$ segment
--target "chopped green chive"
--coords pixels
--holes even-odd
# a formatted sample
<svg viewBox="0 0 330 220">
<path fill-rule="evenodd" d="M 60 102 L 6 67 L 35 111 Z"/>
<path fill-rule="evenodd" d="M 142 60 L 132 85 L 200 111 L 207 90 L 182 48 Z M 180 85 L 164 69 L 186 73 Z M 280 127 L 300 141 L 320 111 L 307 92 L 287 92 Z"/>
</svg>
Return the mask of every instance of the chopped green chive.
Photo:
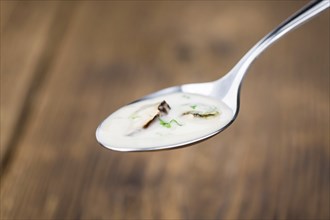
<svg viewBox="0 0 330 220">
<path fill-rule="evenodd" d="M 195 104 L 190 106 L 192 109 L 196 109 L 197 105 Z"/>
<path fill-rule="evenodd" d="M 171 126 L 171 124 L 167 122 L 166 122 L 160 118 L 159 117 L 160 124 L 165 127 L 168 128 L 172 127 Z"/>
<path fill-rule="evenodd" d="M 140 118 L 140 116 L 138 115 L 132 115 L 128 118 L 135 120 L 134 119 Z"/>
<path fill-rule="evenodd" d="M 167 122 L 163 120 L 160 118 L 159 119 L 160 125 L 162 125 L 162 126 L 167 128 L 171 128 L 172 124 L 171 126 L 171 123 L 174 123 L 178 125 L 178 126 L 182 126 L 182 124 L 181 124 L 174 119 L 173 119 L 169 122 Z"/>
<path fill-rule="evenodd" d="M 173 118 L 170 122 L 170 123 L 174 123 L 178 125 L 178 126 L 182 126 L 182 124 L 181 124 L 174 119 Z"/>
</svg>

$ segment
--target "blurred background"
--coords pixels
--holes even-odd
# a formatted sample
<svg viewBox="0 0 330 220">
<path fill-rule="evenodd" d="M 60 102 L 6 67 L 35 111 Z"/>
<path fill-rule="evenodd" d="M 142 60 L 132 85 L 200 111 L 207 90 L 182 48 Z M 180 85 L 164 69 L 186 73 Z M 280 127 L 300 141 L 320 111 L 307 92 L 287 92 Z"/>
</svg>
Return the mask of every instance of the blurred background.
<svg viewBox="0 0 330 220">
<path fill-rule="evenodd" d="M 176 150 L 144 153 L 120 153 L 100 147 L 95 139 L 95 129 L 102 120 L 122 105 L 161 88 L 186 83 L 210 81 L 222 77 L 260 39 L 307 2 L 303 1 L 60 1 L 1 1 L 1 188 L 0 219 L 7 219 L 329 219 L 329 156 L 329 11 L 324 12 L 285 37 L 270 48 L 251 66 L 241 90 L 241 107 L 239 117 L 227 130 L 213 138 L 193 146 Z"/>
</svg>

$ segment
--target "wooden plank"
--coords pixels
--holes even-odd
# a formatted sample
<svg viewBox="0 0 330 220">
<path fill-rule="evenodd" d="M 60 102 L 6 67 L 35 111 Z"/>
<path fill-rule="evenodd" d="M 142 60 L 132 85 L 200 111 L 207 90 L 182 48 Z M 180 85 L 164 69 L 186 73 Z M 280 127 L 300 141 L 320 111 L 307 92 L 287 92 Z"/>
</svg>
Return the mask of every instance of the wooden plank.
<svg viewBox="0 0 330 220">
<path fill-rule="evenodd" d="M 97 1 L 81 3 L 49 71 L 49 76 L 41 86 L 26 122 L 28 128 L 20 136 L 15 157 L 1 185 L 1 219 L 33 218 L 46 219 L 300 219 L 329 219 L 329 29 L 328 11 L 283 39 L 259 58 L 251 69 L 242 89 L 241 112 L 236 122 L 225 132 L 194 147 L 170 151 L 147 153 L 117 153 L 97 146 L 94 135 L 98 123 L 111 112 L 126 103 L 147 93 L 163 87 L 189 82 L 207 81 L 220 77 L 262 36 L 302 5 L 302 2 L 255 2 L 243 4 L 239 2 L 114 2 Z"/>
<path fill-rule="evenodd" d="M 1 162 L 8 149 L 9 141 L 13 134 L 17 122 L 22 110 L 24 101 L 32 79 L 33 79 L 35 68 L 40 58 L 40 55 L 44 47 L 44 43 L 50 22 L 53 16 L 54 9 L 50 4 L 47 11 L 42 6 L 36 7 L 29 3 L 21 3 L 17 5 L 17 2 L 1 2 L 2 10 L 6 13 L 1 13 L 1 19 L 7 20 L 11 17 L 10 23 L 5 30 L 2 30 L 1 37 L 1 118 Z M 14 4 L 17 8 L 14 10 Z"/>
<path fill-rule="evenodd" d="M 14 11 L 16 7 L 18 2 L 16 1 L 2 1 L 0 2 L 0 6 L 1 14 L 0 12 L 1 20 L 0 22 L 1 26 L 1 33 L 3 33 L 3 30 L 8 22 L 8 21 L 13 13 L 14 15 Z"/>
<path fill-rule="evenodd" d="M 61 15 L 57 10 L 57 2 L 15 2 L 16 6 L 7 20 L 10 24 L 5 27 L 1 36 L 1 118 L 1 142 L 0 161 L 2 165 L 6 164 L 14 151 L 17 139 L 16 137 L 22 130 L 35 93 L 47 73 L 47 67 L 56 47 L 57 38 L 59 38 L 58 33 L 61 33 L 59 21 L 56 21 L 57 28 L 53 28 L 52 23 L 56 16 Z M 7 12 L 7 8 L 11 6 L 9 2 L 2 5 L 2 10 Z"/>
</svg>

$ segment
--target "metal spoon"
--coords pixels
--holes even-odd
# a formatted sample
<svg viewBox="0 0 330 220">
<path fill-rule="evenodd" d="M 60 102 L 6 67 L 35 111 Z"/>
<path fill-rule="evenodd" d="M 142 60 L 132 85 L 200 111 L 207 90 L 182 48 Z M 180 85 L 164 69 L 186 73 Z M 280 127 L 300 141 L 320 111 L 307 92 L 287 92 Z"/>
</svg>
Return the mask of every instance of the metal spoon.
<svg viewBox="0 0 330 220">
<path fill-rule="evenodd" d="M 128 148 L 122 149 L 109 146 L 105 143 L 100 142 L 98 137 L 99 135 L 101 123 L 96 132 L 96 136 L 100 144 L 110 149 L 121 151 L 142 151 L 161 150 L 186 146 L 202 141 L 219 133 L 229 126 L 237 117 L 239 110 L 239 96 L 241 83 L 249 67 L 256 58 L 273 43 L 284 35 L 326 9 L 330 6 L 330 0 L 324 0 L 322 1 L 314 1 L 308 4 L 285 21 L 263 38 L 253 47 L 245 55 L 225 76 L 215 81 L 203 83 L 186 84 L 167 88 L 148 95 L 131 103 L 134 103 L 145 100 L 172 93 L 181 92 L 198 94 L 215 98 L 223 102 L 230 107 L 234 114 L 231 120 L 224 126 L 220 129 L 207 135 L 182 143 L 173 144 L 169 146 L 156 147 L 152 148 Z"/>
</svg>

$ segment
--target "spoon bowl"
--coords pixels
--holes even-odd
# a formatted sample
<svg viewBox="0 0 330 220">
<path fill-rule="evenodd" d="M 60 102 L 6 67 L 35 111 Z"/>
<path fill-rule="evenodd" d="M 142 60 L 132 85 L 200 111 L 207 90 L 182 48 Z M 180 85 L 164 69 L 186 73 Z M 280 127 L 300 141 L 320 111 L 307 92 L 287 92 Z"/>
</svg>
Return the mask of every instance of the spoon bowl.
<svg viewBox="0 0 330 220">
<path fill-rule="evenodd" d="M 199 136 L 175 143 L 145 147 L 118 147 L 107 143 L 102 137 L 104 134 L 103 128 L 106 120 L 100 124 L 96 131 L 96 137 L 99 143 L 103 146 L 110 149 L 120 151 L 149 151 L 170 149 L 182 147 L 194 144 L 207 139 L 221 132 L 232 124 L 238 115 L 239 109 L 239 101 L 240 87 L 243 79 L 249 67 L 256 58 L 266 49 L 272 44 L 284 35 L 329 7 L 329 0 L 325 0 L 321 1 L 313 1 L 304 7 L 263 38 L 253 47 L 243 57 L 229 72 L 220 79 L 210 82 L 186 84 L 171 87 L 154 92 L 130 103 L 129 105 L 138 103 L 143 101 L 150 100 L 170 94 L 180 93 L 201 95 L 205 97 L 209 97 L 220 102 L 225 104 L 231 111 L 231 118 L 224 123 L 218 128 L 200 136 Z"/>
</svg>

